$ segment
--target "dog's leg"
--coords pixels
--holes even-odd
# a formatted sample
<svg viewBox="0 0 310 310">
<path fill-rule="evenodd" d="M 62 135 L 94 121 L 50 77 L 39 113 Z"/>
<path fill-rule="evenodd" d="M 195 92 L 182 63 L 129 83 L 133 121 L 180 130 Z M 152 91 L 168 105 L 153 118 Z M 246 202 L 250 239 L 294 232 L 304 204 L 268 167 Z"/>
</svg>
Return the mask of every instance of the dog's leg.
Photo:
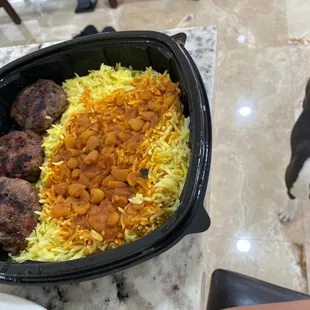
<svg viewBox="0 0 310 310">
<path fill-rule="evenodd" d="M 283 209 L 281 209 L 278 215 L 281 222 L 288 222 L 294 219 L 297 210 L 298 204 L 298 200 L 296 199 L 289 199 L 287 202 L 287 203 Z"/>
</svg>

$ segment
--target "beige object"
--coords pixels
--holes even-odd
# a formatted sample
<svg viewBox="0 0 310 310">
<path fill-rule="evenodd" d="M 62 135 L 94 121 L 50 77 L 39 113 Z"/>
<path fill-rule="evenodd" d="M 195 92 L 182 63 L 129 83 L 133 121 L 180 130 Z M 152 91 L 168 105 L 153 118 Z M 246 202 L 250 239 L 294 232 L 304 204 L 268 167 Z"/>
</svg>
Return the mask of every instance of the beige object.
<svg viewBox="0 0 310 310">
<path fill-rule="evenodd" d="M 249 306 L 241 307 L 237 307 L 226 309 L 227 310 L 231 309 L 242 310 L 273 310 L 277 309 L 286 310 L 309 310 L 310 308 L 310 301 L 296 301 L 298 302 L 293 302 L 277 303 L 261 305 Z"/>
</svg>

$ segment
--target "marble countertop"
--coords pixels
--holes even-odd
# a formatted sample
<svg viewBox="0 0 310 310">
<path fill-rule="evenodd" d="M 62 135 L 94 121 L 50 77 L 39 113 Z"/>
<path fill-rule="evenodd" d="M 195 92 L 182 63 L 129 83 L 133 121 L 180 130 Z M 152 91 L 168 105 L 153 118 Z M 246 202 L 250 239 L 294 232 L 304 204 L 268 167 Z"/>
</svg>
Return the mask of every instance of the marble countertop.
<svg viewBox="0 0 310 310">
<path fill-rule="evenodd" d="M 205 309 L 206 298 L 205 285 L 205 272 L 207 263 L 203 247 L 203 240 L 206 234 L 197 234 L 195 235 L 187 236 L 171 249 L 157 257 L 146 262 L 113 275 L 77 284 L 68 285 L 31 287 L 0 285 L 0 291 L 24 297 L 37 303 L 49 310 L 111 310 L 116 309 L 125 310 L 152 309 L 160 310 Z M 210 104 L 212 106 L 216 50 L 216 27 L 196 27 L 192 28 L 168 30 L 164 32 L 170 35 L 185 31 L 187 39 L 185 46 L 198 66 L 208 94 Z M 48 43 L 41 45 L 37 44 L 22 46 L 0 48 L 0 67 L 24 55 L 52 44 Z"/>
</svg>

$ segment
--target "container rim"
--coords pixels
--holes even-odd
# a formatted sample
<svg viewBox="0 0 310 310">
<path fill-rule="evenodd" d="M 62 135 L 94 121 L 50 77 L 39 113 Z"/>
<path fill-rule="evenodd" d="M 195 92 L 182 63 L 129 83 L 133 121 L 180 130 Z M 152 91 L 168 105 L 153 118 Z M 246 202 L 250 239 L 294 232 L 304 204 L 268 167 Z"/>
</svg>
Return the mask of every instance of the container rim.
<svg viewBox="0 0 310 310">
<path fill-rule="evenodd" d="M 113 270 L 115 270 L 115 259 L 119 262 L 120 270 L 125 263 L 127 268 L 132 260 L 131 266 L 157 253 L 160 253 L 174 244 L 186 234 L 186 229 L 194 219 L 197 208 L 201 206 L 201 200 L 204 196 L 204 190 L 209 176 L 211 152 L 211 119 L 208 101 L 199 72 L 193 61 L 184 48 L 167 35 L 159 32 L 151 31 L 126 31 L 122 32 L 99 34 L 75 39 L 70 41 L 59 43 L 25 56 L 6 65 L 0 69 L 0 84 L 7 76 L 21 67 L 44 57 L 76 47 L 82 48 L 90 44 L 97 44 L 112 40 L 116 43 L 120 43 L 143 40 L 144 42 L 165 45 L 173 55 L 175 60 L 190 76 L 185 79 L 188 88 L 192 85 L 200 85 L 200 87 L 192 87 L 188 101 L 194 101 L 193 97 L 200 98 L 201 106 L 196 107 L 199 119 L 195 120 L 201 124 L 202 130 L 194 146 L 197 152 L 195 160 L 195 176 L 190 185 L 194 188 L 185 201 L 182 200 L 180 206 L 167 222 L 146 236 L 141 238 L 136 241 L 118 248 L 79 259 L 61 262 L 26 262 L 22 264 L 11 262 L 0 262 L 0 281 L 31 283 L 50 282 L 49 277 L 57 279 L 57 282 L 64 282 L 59 277 L 68 278 L 72 277 L 72 272 L 79 272 L 88 273 L 95 270 L 108 269 L 106 265 L 114 264 Z M 186 179 L 185 188 L 190 178 Z M 180 210 L 181 205 L 186 207 Z M 202 116 L 207 115 L 207 120 Z"/>
</svg>

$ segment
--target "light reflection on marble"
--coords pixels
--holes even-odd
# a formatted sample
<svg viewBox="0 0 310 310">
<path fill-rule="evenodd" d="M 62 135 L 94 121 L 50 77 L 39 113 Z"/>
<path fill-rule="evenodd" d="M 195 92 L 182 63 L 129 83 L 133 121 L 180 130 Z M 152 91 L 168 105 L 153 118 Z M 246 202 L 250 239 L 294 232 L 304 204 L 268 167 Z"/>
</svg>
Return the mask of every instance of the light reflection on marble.
<svg viewBox="0 0 310 310">
<path fill-rule="evenodd" d="M 208 267 L 210 271 L 219 268 L 231 270 L 238 272 L 282 286 L 301 292 L 308 292 L 307 276 L 304 261 L 306 259 L 305 254 L 304 246 L 284 242 L 282 243 L 272 241 L 250 240 L 251 246 L 248 251 L 240 251 L 238 248 L 239 239 L 224 238 L 218 237 L 209 237 L 206 244 L 206 251 L 209 262 Z"/>
<path fill-rule="evenodd" d="M 238 240 L 236 244 L 237 248 L 239 251 L 240 252 L 245 252 L 245 253 L 250 251 L 251 247 L 251 242 L 249 240 L 243 239 L 239 239 L 241 240 Z"/>
<path fill-rule="evenodd" d="M 217 64 L 218 68 L 216 76 L 216 93 L 217 103 L 214 115 L 214 123 L 216 127 L 227 128 L 288 128 L 293 125 L 294 119 L 294 108 L 287 93 L 291 87 L 289 53 L 289 47 L 284 48 L 276 47 L 267 49 L 235 50 L 230 51 L 222 50 L 218 50 Z M 238 112 L 244 107 L 249 107 L 252 113 L 246 117 Z"/>
</svg>

